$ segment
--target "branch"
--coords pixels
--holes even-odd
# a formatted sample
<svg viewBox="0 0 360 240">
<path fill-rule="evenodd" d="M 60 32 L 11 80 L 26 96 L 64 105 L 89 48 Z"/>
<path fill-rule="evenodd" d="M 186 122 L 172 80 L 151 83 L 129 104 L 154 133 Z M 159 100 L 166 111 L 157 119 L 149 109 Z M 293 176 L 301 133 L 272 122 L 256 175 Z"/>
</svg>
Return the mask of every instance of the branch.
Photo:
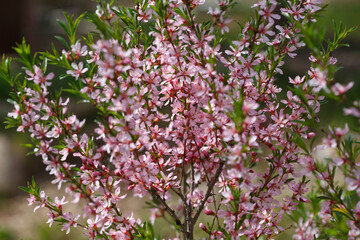
<svg viewBox="0 0 360 240">
<path fill-rule="evenodd" d="M 199 207 L 198 210 L 192 220 L 192 224 L 195 224 L 201 213 L 204 208 L 205 204 L 207 200 L 210 196 L 213 189 L 222 171 L 225 164 L 225 161 L 221 161 L 219 167 L 216 172 L 214 177 L 210 183 L 209 182 L 208 188 L 206 194 Z"/>
<path fill-rule="evenodd" d="M 158 201 L 160 202 L 160 203 L 174 220 L 177 226 L 178 225 L 182 228 L 180 229 L 184 234 L 186 231 L 183 224 L 176 214 L 174 210 L 169 207 L 165 200 L 161 198 L 154 188 L 151 188 L 148 190 L 152 197 Z"/>
</svg>

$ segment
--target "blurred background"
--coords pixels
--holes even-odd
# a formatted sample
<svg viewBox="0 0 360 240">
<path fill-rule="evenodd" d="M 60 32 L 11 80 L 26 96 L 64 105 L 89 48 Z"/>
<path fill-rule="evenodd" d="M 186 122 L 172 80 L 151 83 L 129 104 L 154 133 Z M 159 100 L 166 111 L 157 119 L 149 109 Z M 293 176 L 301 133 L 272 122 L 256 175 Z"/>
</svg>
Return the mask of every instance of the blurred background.
<svg viewBox="0 0 360 240">
<path fill-rule="evenodd" d="M 10 90 L 6 83 L 0 81 L 0 177 L 0 240 L 25 239 L 55 239 L 86 239 L 80 232 L 71 231 L 70 235 L 60 232 L 56 224 L 50 229 L 46 223 L 47 219 L 47 210 L 33 213 L 33 207 L 27 207 L 27 194 L 18 189 L 18 186 L 25 186 L 33 175 L 37 181 L 47 192 L 51 196 L 55 196 L 57 189 L 48 183 L 50 178 L 46 175 L 45 169 L 40 159 L 36 159 L 32 156 L 25 156 L 28 150 L 20 145 L 27 142 L 27 138 L 22 134 L 16 133 L 15 129 L 6 130 L 3 121 L 8 112 L 12 110 L 12 106 L 6 102 L 7 97 Z M 55 35 L 64 35 L 57 23 L 57 19 L 64 20 L 63 11 L 77 16 L 84 11 L 94 11 L 97 4 L 89 0 L 12 0 L 10 1 L 2 1 L 0 9 L 0 55 L 14 56 L 13 47 L 24 37 L 31 46 L 32 51 L 45 51 L 49 49 L 52 42 L 56 43 Z M 326 29 L 330 38 L 331 36 L 333 21 L 337 22 L 342 21 L 347 27 L 360 26 L 360 0 L 327 0 L 323 2 L 329 5 L 318 22 L 319 26 Z M 360 71 L 360 30 L 358 29 L 345 41 L 350 44 L 350 48 L 343 48 L 334 54 L 343 65 L 344 69 L 338 72 L 336 78 L 343 83 L 353 81 L 357 83 L 351 93 L 357 97 L 359 93 Z M 294 60 L 288 61 L 284 68 L 284 78 L 287 82 L 287 76 L 303 75 L 309 67 L 309 53 L 305 48 L 298 52 L 299 56 Z M 256 1 L 242 0 L 231 13 L 235 19 L 242 21 L 254 12 L 250 7 Z M 334 107 L 340 111 L 342 106 L 335 106 L 330 103 L 323 105 L 324 111 L 321 118 L 327 123 L 335 122 L 341 126 L 344 119 L 338 119 Z M 83 21 L 78 31 L 80 35 L 92 30 L 91 25 Z M 136 211 L 140 209 L 140 205 L 131 201 L 131 206 Z M 206 14 L 208 8 L 201 8 L 199 18 Z M 232 24 L 234 35 L 236 36 L 237 23 Z M 284 234 L 280 239 L 290 239 L 290 235 Z M 129 0 L 122 2 L 130 3 Z"/>
</svg>

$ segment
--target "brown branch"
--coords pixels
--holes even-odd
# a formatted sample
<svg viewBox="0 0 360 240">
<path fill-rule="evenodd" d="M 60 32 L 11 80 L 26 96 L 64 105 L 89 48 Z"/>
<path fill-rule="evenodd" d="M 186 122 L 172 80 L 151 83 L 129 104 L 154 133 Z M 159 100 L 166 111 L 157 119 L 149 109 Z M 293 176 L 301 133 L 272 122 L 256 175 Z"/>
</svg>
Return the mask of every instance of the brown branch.
<svg viewBox="0 0 360 240">
<path fill-rule="evenodd" d="M 169 206 L 164 199 L 160 197 L 156 190 L 154 188 L 150 188 L 148 191 L 154 199 L 155 199 L 160 202 L 160 204 L 164 207 L 167 212 L 174 220 L 177 226 L 178 224 L 180 227 L 181 232 L 185 233 L 187 231 L 184 229 L 184 225 L 176 214 L 174 210 L 171 208 Z"/>
<path fill-rule="evenodd" d="M 209 182 L 208 188 L 206 194 L 199 207 L 195 215 L 192 219 L 192 224 L 194 225 L 199 217 L 201 213 L 204 208 L 206 202 L 209 197 L 210 197 L 214 187 L 224 167 L 225 163 L 225 161 L 221 161 L 219 166 L 215 174 L 215 175 L 210 183 Z"/>
</svg>

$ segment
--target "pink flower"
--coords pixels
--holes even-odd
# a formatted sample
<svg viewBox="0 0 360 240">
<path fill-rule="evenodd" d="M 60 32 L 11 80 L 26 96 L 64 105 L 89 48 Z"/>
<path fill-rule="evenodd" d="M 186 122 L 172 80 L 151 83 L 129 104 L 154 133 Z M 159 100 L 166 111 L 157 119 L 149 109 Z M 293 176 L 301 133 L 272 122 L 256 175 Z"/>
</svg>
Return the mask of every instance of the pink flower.
<svg viewBox="0 0 360 240">
<path fill-rule="evenodd" d="M 328 137 L 322 139 L 322 145 L 318 145 L 317 149 L 318 148 L 319 149 L 336 148 L 337 146 L 337 144 L 336 139 L 335 139 L 330 135 L 326 136 Z"/>
<path fill-rule="evenodd" d="M 99 6 L 96 11 L 96 15 L 101 19 L 104 20 L 111 20 L 114 16 L 116 14 L 112 11 L 110 7 L 111 7 L 110 4 L 107 4 L 106 6 L 106 10 L 102 8 Z"/>
<path fill-rule="evenodd" d="M 18 103 L 14 102 L 14 106 L 15 108 L 12 112 L 7 114 L 8 117 L 11 117 L 15 119 L 19 117 L 17 116 L 21 116 L 22 112 L 20 111 L 20 107 Z"/>
<path fill-rule="evenodd" d="M 32 194 L 31 193 L 29 198 L 27 198 L 28 203 L 28 207 L 29 206 L 36 202 L 37 201 L 36 197 Z"/>
<path fill-rule="evenodd" d="M 56 217 L 57 217 L 59 216 L 52 211 L 49 211 L 48 216 L 48 220 L 49 221 L 45 222 L 49 224 L 49 227 L 51 227 Z"/>
<path fill-rule="evenodd" d="M 304 82 L 305 77 L 304 75 L 301 79 L 300 76 L 297 76 L 293 79 L 289 77 L 289 82 L 295 85 L 298 85 L 302 83 L 303 82 Z"/>
<path fill-rule="evenodd" d="M 264 209 L 259 213 L 257 214 L 259 218 L 263 219 L 261 220 L 260 220 L 259 224 L 263 224 L 264 223 L 266 224 L 270 222 L 271 220 L 272 222 L 272 215 L 274 214 L 270 214 L 273 212 L 269 211 L 269 212 L 265 209 Z"/>
<path fill-rule="evenodd" d="M 356 170 L 353 170 L 354 177 L 347 177 L 346 176 L 345 181 L 347 184 L 347 189 L 350 191 L 356 190 L 356 191 L 359 197 L 360 195 L 360 172 Z"/>
<path fill-rule="evenodd" d="M 230 18 L 225 19 L 224 21 L 223 16 L 224 15 L 220 15 L 220 20 L 219 27 L 220 25 L 221 34 L 224 34 L 225 32 L 229 32 L 229 27 L 227 26 L 231 21 L 232 23 L 232 19 Z"/>
<path fill-rule="evenodd" d="M 37 84 L 41 86 L 42 88 L 46 88 L 47 86 L 51 86 L 51 82 L 48 81 L 54 79 L 54 75 L 55 74 L 51 73 L 45 76 L 43 72 L 38 66 L 34 65 L 34 73 L 28 70 L 26 70 L 27 75 L 30 76 L 26 79 L 31 80 L 33 80 L 35 84 Z"/>
<path fill-rule="evenodd" d="M 66 204 L 67 203 L 69 202 L 67 201 L 65 201 L 65 196 L 63 196 L 61 200 L 57 197 L 55 197 L 54 204 L 59 210 L 60 211 L 62 211 L 62 206 Z"/>
<path fill-rule="evenodd" d="M 76 63 L 72 63 L 71 66 L 74 70 L 68 70 L 66 73 L 74 77 L 75 77 L 76 80 L 78 80 L 78 78 L 83 76 L 83 72 L 84 73 L 88 71 L 88 68 L 83 68 L 83 62 L 81 62 L 77 65 Z"/>
<path fill-rule="evenodd" d="M 52 129 L 46 133 L 46 137 L 51 138 L 58 138 L 61 133 L 62 135 L 62 131 L 63 131 L 58 125 L 54 125 Z"/>
<path fill-rule="evenodd" d="M 75 54 L 75 58 L 78 59 L 79 57 L 86 56 L 88 54 L 87 47 L 86 45 L 82 46 L 81 46 L 80 42 L 78 42 L 73 45 L 71 47 L 72 54 L 73 53 Z"/>
<path fill-rule="evenodd" d="M 48 198 L 44 191 L 41 191 L 40 194 L 40 199 L 36 199 L 36 202 L 40 204 L 38 205 L 34 208 L 34 212 L 40 208 L 42 208 L 46 206 L 47 202 L 47 198 Z M 30 202 L 33 200 L 31 196 L 30 197 L 30 201 L 28 198 L 29 204 L 29 205 L 33 204 Z"/>
<path fill-rule="evenodd" d="M 219 8 L 215 8 L 214 11 L 210 6 L 209 9 L 207 13 L 213 16 L 213 17 L 217 17 L 221 12 Z"/>
<path fill-rule="evenodd" d="M 360 111 L 359 109 L 354 107 L 349 107 L 351 108 L 344 108 L 343 110 L 345 115 L 350 115 L 354 116 L 358 118 L 360 118 Z"/>
<path fill-rule="evenodd" d="M 327 80 L 326 82 L 327 75 L 326 71 L 323 71 L 318 68 L 314 69 L 315 68 L 311 68 L 308 72 L 310 80 L 309 81 L 309 86 L 312 86 L 314 92 L 318 92 L 322 89 L 326 89 L 327 85 Z"/>
<path fill-rule="evenodd" d="M 203 5 L 205 2 L 205 0 L 193 0 L 192 3 L 192 4 L 197 5 Z"/>
<path fill-rule="evenodd" d="M 61 154 L 62 158 L 61 156 L 61 161 L 65 161 L 67 158 L 70 152 L 71 154 L 72 150 L 69 148 L 63 148 L 60 152 L 59 150 L 59 154 Z"/>
<path fill-rule="evenodd" d="M 282 8 L 280 9 L 282 13 L 287 14 L 291 16 L 296 20 L 304 19 L 305 17 L 306 16 L 302 15 L 305 11 L 305 9 L 303 8 L 298 7 L 302 5 L 299 4 L 298 6 L 292 3 L 291 8 Z"/>
<path fill-rule="evenodd" d="M 350 82 L 345 86 L 344 86 L 339 83 L 335 83 L 331 88 L 331 90 L 332 90 L 334 94 L 338 96 L 343 94 L 347 92 L 350 88 L 351 89 L 354 84 L 354 82 Z"/>
<path fill-rule="evenodd" d="M 259 15 L 263 16 L 268 21 L 270 25 L 273 25 L 275 20 L 274 19 L 278 20 L 280 19 L 280 15 L 273 13 L 276 7 L 276 4 L 272 4 L 272 5 L 268 7 L 266 4 L 259 12 Z"/>
<path fill-rule="evenodd" d="M 339 139 L 343 136 L 347 134 L 349 132 L 349 128 L 347 123 L 346 122 L 344 129 L 335 127 L 334 132 L 333 131 L 330 127 L 330 130 L 331 134 L 335 134 L 335 136 Z"/>
<path fill-rule="evenodd" d="M 66 229 L 66 233 L 67 235 L 70 231 L 70 227 L 72 226 L 73 227 L 77 227 L 77 222 L 76 222 L 80 216 L 81 215 L 77 215 L 74 219 L 72 213 L 70 212 L 67 213 L 64 213 L 63 216 L 64 220 L 66 220 L 65 224 L 64 222 L 63 224 L 63 228 L 62 226 L 61 231 L 65 231 Z"/>
</svg>

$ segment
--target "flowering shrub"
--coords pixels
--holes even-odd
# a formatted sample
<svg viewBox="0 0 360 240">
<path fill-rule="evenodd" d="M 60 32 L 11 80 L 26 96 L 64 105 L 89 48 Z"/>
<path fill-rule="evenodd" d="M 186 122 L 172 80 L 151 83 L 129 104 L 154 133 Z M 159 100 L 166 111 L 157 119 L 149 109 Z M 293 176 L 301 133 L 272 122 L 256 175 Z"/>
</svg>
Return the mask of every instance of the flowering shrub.
<svg viewBox="0 0 360 240">
<path fill-rule="evenodd" d="M 88 14 L 86 18 L 96 26 L 97 31 L 77 39 L 76 30 L 84 14 L 77 19 L 66 15 L 66 23 L 58 21 L 69 38 L 56 37 L 66 48 L 60 52 L 55 47 L 49 52 L 31 55 L 29 46 L 24 42 L 15 48 L 26 71 L 14 77 L 10 72 L 11 59 L 3 58 L 0 70 L 0 77 L 12 86 L 11 101 L 15 110 L 8 114 L 7 127 L 17 127 L 17 131 L 30 134 L 34 154 L 41 157 L 55 184 L 60 188 L 65 185 L 65 190 L 72 198 L 73 203 L 83 203 L 82 217 L 65 211 L 66 197 L 51 198 L 35 184 L 34 180 L 22 189 L 30 194 L 29 205 L 35 205 L 35 210 L 44 207 L 49 210 L 49 226 L 58 221 L 67 233 L 74 227 L 81 227 L 90 239 L 156 239 L 152 226 L 157 217 L 165 217 L 173 228 L 178 239 L 195 239 L 194 230 L 199 228 L 211 239 L 271 239 L 292 226 L 285 228 L 279 224 L 285 213 L 294 219 L 295 239 L 357 239 L 360 235 L 360 171 L 356 159 L 360 151 L 359 142 L 352 137 L 344 138 L 349 128 L 330 127 L 328 131 L 318 132 L 320 104 L 327 98 L 345 102 L 344 114 L 360 118 L 360 105 L 357 100 L 352 104 L 346 100 L 346 93 L 354 84 L 342 85 L 334 81 L 333 77 L 339 66 L 332 53 L 344 44 L 340 43 L 351 31 L 340 25 L 335 28 L 334 39 L 326 44 L 322 35 L 316 35 L 314 24 L 322 0 L 261 0 L 253 6 L 256 15 L 240 27 L 237 39 L 227 39 L 231 20 L 226 13 L 236 4 L 233 0 L 217 0 L 217 7 L 208 9 L 212 20 L 202 23 L 196 22 L 194 9 L 204 4 L 206 0 L 135 0 L 135 7 L 127 8 L 100 1 L 96 14 Z M 296 56 L 296 50 L 306 45 L 311 49 L 311 67 L 304 76 L 290 76 L 286 95 L 278 85 L 277 76 L 283 74 L 281 68 L 285 61 Z M 137 219 L 122 206 L 122 201 L 129 194 L 151 200 L 152 215 L 149 222 Z M 97 110 L 98 116 L 94 122 L 81 119 L 68 110 L 69 102 L 80 100 Z M 324 162 L 317 161 L 313 152 L 321 148 L 335 148 L 337 155 Z M 57 89 L 51 84 L 55 81 L 69 81 L 68 89 Z M 308 196 L 310 175 L 315 175 L 317 186 Z M 335 182 L 334 177 L 341 168 L 346 182 Z M 48 64 L 57 66 L 61 75 L 47 72 Z M 317 147 L 314 143 L 323 133 L 325 137 Z M 228 46 L 224 44 L 226 39 L 232 42 Z"/>
</svg>

